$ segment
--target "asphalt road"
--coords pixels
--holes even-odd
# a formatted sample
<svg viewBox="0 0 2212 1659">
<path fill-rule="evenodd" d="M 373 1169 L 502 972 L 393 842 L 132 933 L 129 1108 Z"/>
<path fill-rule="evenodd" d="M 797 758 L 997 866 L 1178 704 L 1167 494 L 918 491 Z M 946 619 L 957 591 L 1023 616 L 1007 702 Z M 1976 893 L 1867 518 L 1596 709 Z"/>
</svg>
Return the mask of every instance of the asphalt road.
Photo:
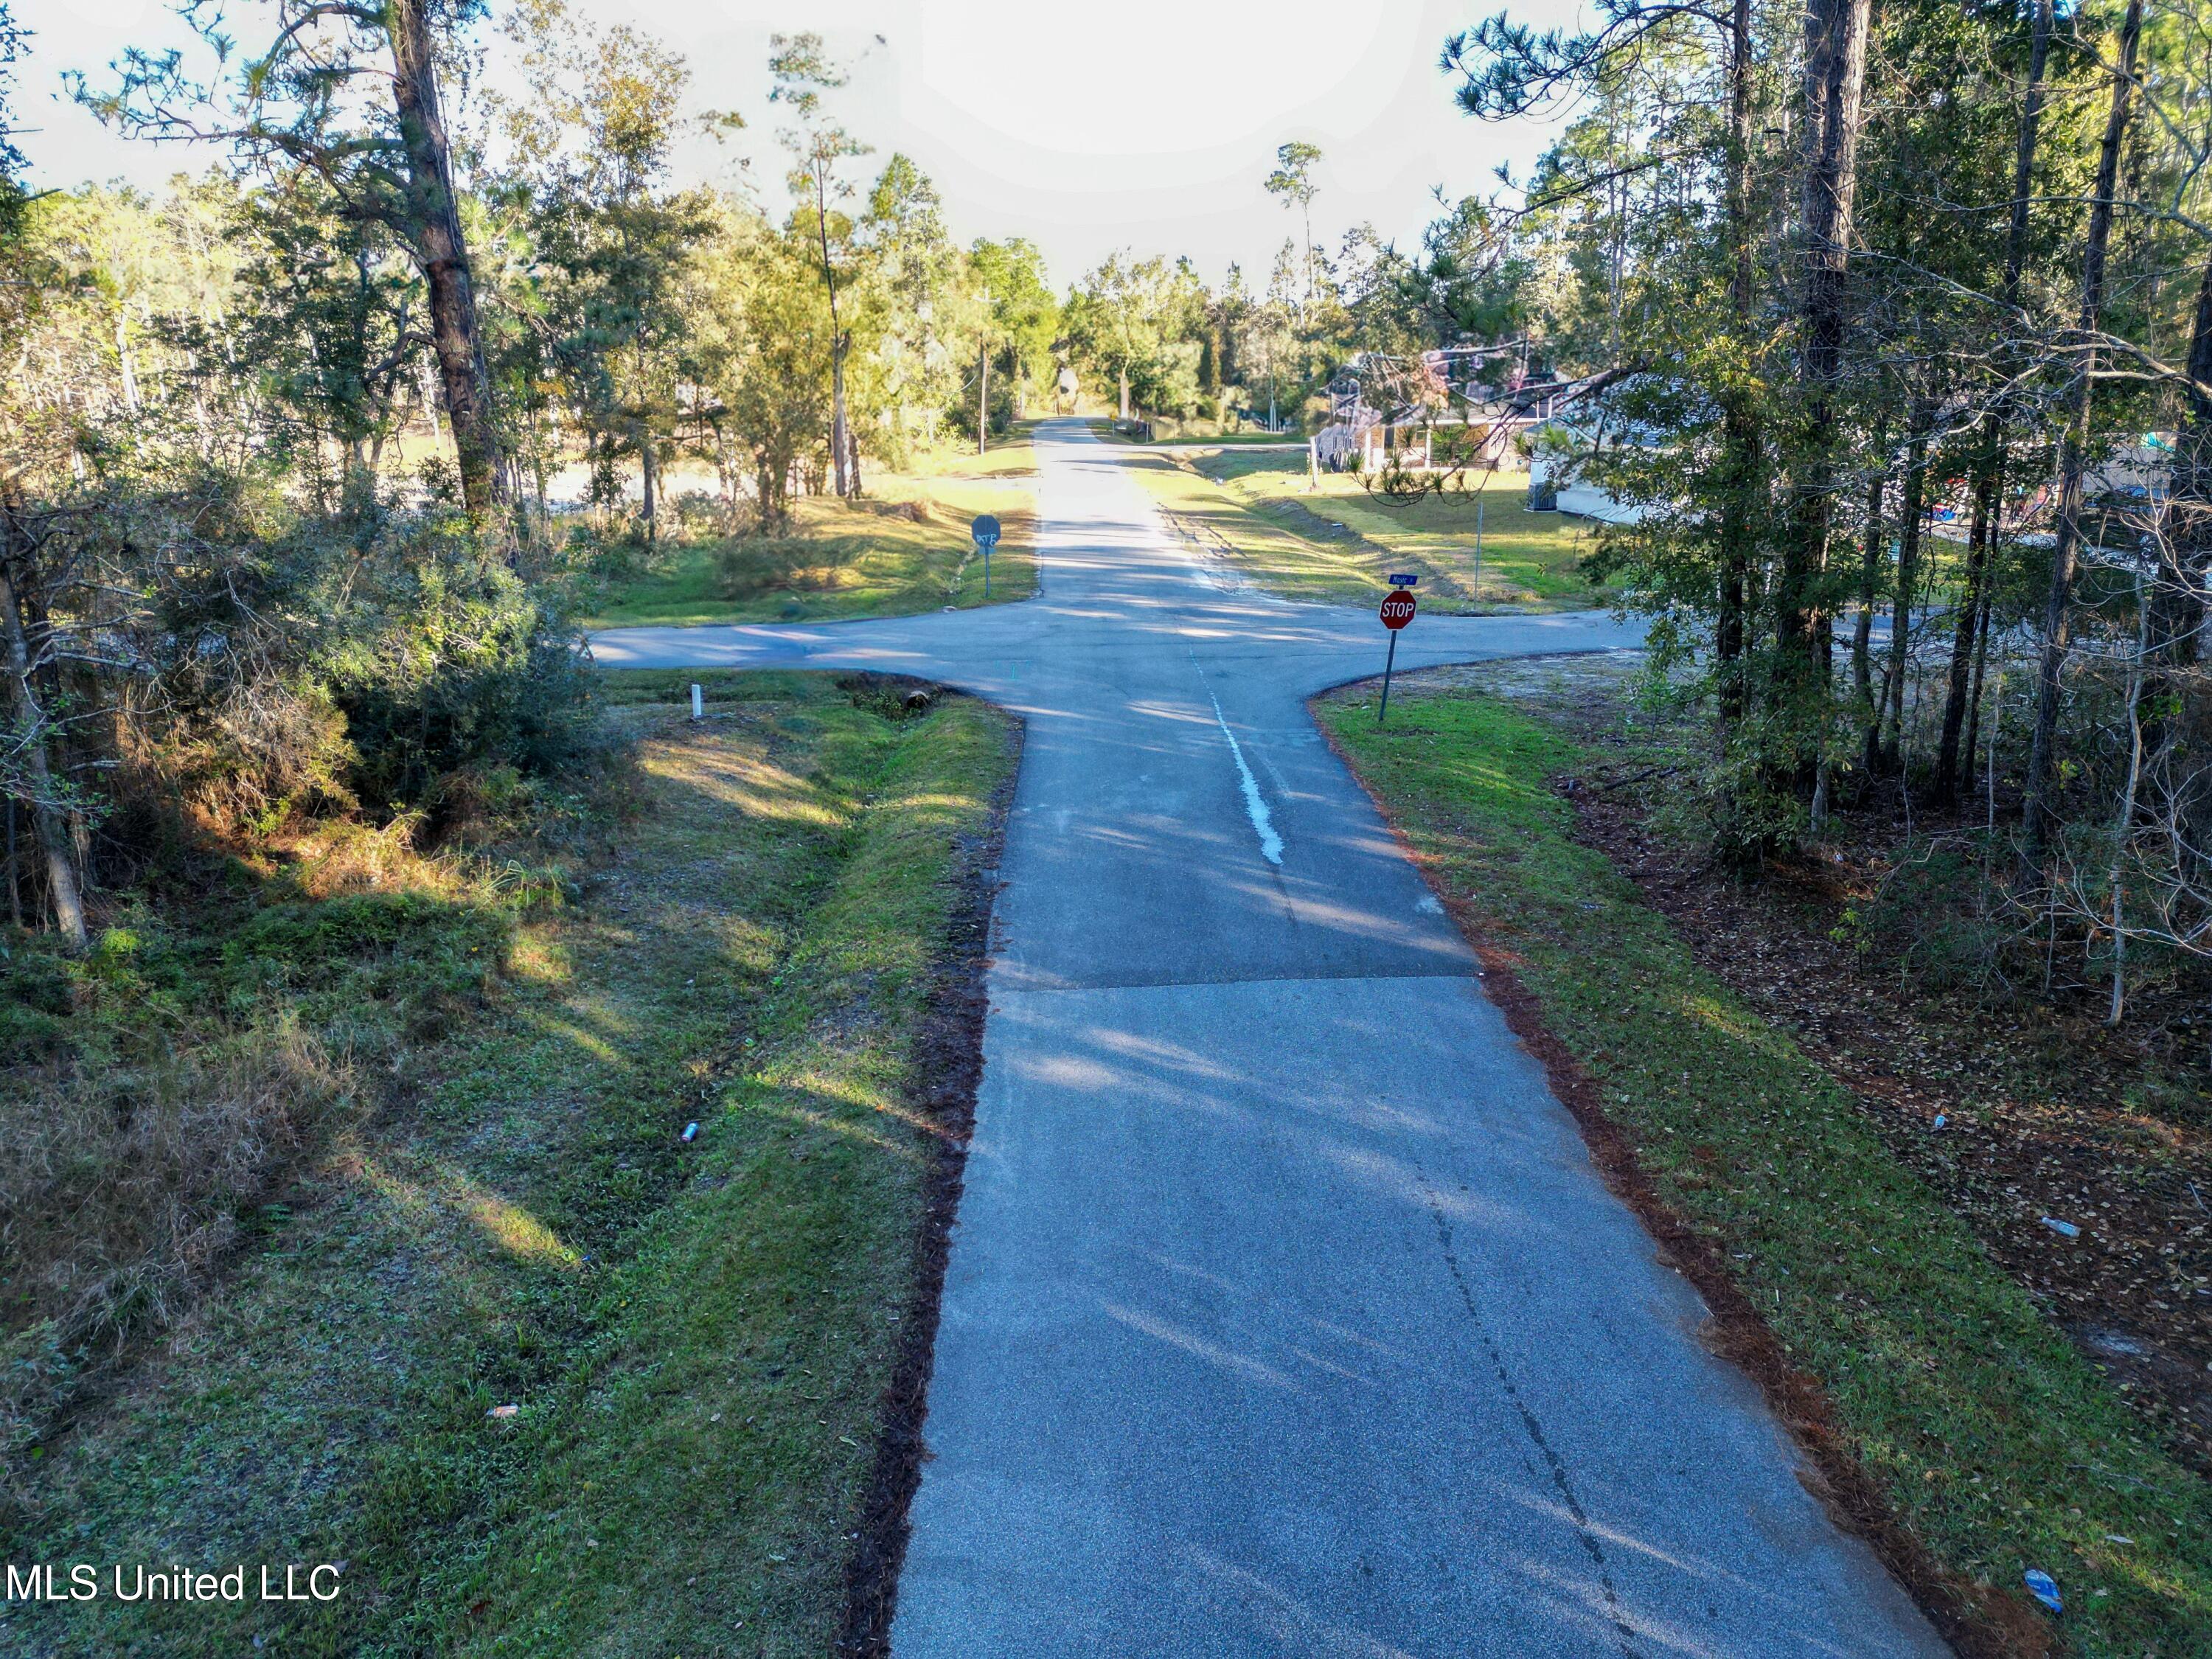
<svg viewBox="0 0 2212 1659">
<path fill-rule="evenodd" d="M 1302 707 L 1311 692 L 1381 670 L 1383 632 L 1370 613 L 1272 601 L 1181 548 L 1107 449 L 1069 422 L 1041 434 L 1043 595 L 1022 605 L 831 626 L 615 630 L 593 641 L 604 665 L 865 665 L 956 683 L 1021 712 L 1029 735 L 1002 866 L 983 1085 L 946 1285 L 920 1489 L 893 1641 L 899 1659 L 1063 1656 L 1891 1656 L 1946 1651 L 1868 1550 L 1835 1528 L 1799 1482 L 1800 1460 L 1747 1379 L 1699 1346 L 1702 1304 L 1595 1175 L 1571 1121 L 1482 992 L 1470 953 Z M 1635 644 L 1634 630 L 1588 616 L 1418 619 L 1401 641 L 1401 666 Z"/>
</svg>

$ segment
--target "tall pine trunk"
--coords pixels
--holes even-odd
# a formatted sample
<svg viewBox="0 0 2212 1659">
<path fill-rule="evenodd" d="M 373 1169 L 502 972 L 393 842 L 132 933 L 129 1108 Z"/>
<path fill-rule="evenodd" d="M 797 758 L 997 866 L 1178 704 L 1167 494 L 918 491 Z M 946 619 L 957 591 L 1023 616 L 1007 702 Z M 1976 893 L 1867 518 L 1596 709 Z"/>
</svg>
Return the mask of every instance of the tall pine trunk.
<svg viewBox="0 0 2212 1659">
<path fill-rule="evenodd" d="M 2184 407 L 2172 468 L 2163 562 L 2151 601 L 2148 669 L 2139 702 L 2138 726 L 2146 766 L 2156 766 L 2170 738 L 2176 696 L 2174 669 L 2202 659 L 2206 609 L 2203 593 L 2212 561 L 2212 398 L 2201 389 L 2212 385 L 2212 258 L 2208 258 L 2196 301 Z"/>
<path fill-rule="evenodd" d="M 450 149 L 439 100 L 428 0 L 392 0 L 386 15 L 395 65 L 394 98 L 409 177 L 404 236 L 426 283 L 433 349 L 455 445 L 464 501 L 470 514 L 482 522 L 490 518 L 505 498 L 504 481 L 470 269 L 452 177 Z"/>
<path fill-rule="evenodd" d="M 1970 702 L 1971 670 L 1987 599 L 1995 533 L 1996 473 L 1994 468 L 1977 482 L 1968 542 L 1962 594 L 1957 610 L 1945 706 L 1932 792 L 1937 804 L 1948 804 L 1954 799 L 1963 772 L 1971 770 L 1971 752 L 1961 761 L 1960 740 Z"/>
<path fill-rule="evenodd" d="M 1886 676 L 1887 697 L 1883 755 L 1885 764 L 1893 770 L 1903 770 L 1905 758 L 1905 696 L 1910 671 L 1911 608 L 1918 577 L 1917 565 L 1925 517 L 1926 431 L 1930 416 L 1923 400 L 1915 400 L 1900 507 L 1899 550 L 1893 601 L 1890 660 Z"/>
<path fill-rule="evenodd" d="M 1865 532 L 1851 653 L 1854 685 L 1861 715 L 1864 767 L 1869 776 L 1879 769 L 1881 757 L 1881 711 L 1875 691 L 1871 653 L 1871 629 L 1877 605 L 1881 569 L 1887 555 L 1887 538 L 1884 509 L 1888 477 L 1888 436 L 1887 417 L 1877 427 L 1875 450 L 1881 464 L 1869 483 Z"/>
<path fill-rule="evenodd" d="M 1744 663 L 1748 582 L 1755 529 L 1752 507 L 1753 490 L 1762 488 L 1759 426 L 1749 390 L 1733 377 L 1723 401 L 1723 493 L 1718 526 L 1720 576 L 1715 644 L 1719 711 L 1724 726 L 1739 720 L 1745 708 Z M 1725 197 L 1732 257 L 1729 289 L 1731 314 L 1740 325 L 1752 315 L 1754 288 L 1753 232 L 1748 183 L 1752 110 L 1750 0 L 1735 0 L 1730 28 L 1729 148 Z"/>
<path fill-rule="evenodd" d="M 854 493 L 850 472 L 851 439 L 846 399 L 845 364 L 851 341 L 841 325 L 838 290 L 828 230 L 827 207 L 830 164 L 826 156 L 817 154 L 811 166 L 817 198 L 817 232 L 831 329 L 832 363 L 832 415 L 830 441 L 832 473 L 836 492 L 842 499 Z"/>
<path fill-rule="evenodd" d="M 2083 477 L 2087 464 L 2096 353 L 2093 345 L 2083 343 L 2071 384 L 2070 413 L 2062 445 L 2057 522 L 2045 622 L 2045 643 L 2038 671 L 2037 700 L 2024 805 L 2024 855 L 2031 864 L 2039 862 L 2053 824 L 2051 800 L 2063 668 L 2070 651 L 2073 587 L 2078 565 Z M 2079 332 L 2094 337 L 2101 322 L 2107 256 L 2119 159 L 2130 107 L 2142 15 L 2142 0 L 2130 0 L 2124 19 L 2119 59 L 2113 79 L 2084 254 Z"/>
<path fill-rule="evenodd" d="M 1938 799 L 1946 801 L 1970 784 L 1975 753 L 1971 736 L 1979 685 L 1978 672 L 1969 679 L 1968 665 L 1985 639 L 1997 539 L 2002 531 L 2003 446 L 2002 423 L 1996 410 L 1984 413 L 1974 470 L 1973 515 L 1965 593 L 1957 624 L 1935 783 Z M 2016 312 L 2024 267 L 2033 179 L 2045 93 L 2045 78 L 2053 18 L 2053 0 L 2034 0 L 2028 77 L 2016 137 L 2013 187 L 2002 295 L 2008 314 Z M 1960 741 L 1962 726 L 1971 732 L 1962 751 Z"/>
<path fill-rule="evenodd" d="M 1825 580 L 1833 512 L 1835 434 L 1832 400 L 1842 380 L 1847 273 L 1869 16 L 1869 0 L 1809 0 L 1806 11 L 1806 132 L 1802 201 L 1804 274 L 1799 378 L 1805 401 L 1802 458 L 1791 533 L 1785 543 L 1778 599 L 1777 623 L 1785 697 L 1802 696 L 1816 686 L 1826 695 L 1821 674 L 1832 644 Z"/>
</svg>

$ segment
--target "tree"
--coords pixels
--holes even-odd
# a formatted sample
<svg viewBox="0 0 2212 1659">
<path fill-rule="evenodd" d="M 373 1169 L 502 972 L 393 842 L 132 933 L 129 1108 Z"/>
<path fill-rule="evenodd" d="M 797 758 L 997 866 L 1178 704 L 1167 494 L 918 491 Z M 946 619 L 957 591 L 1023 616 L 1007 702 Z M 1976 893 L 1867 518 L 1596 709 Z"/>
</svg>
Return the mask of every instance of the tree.
<svg viewBox="0 0 2212 1659">
<path fill-rule="evenodd" d="M 1837 449 L 1835 399 L 1841 386 L 1847 318 L 1844 285 L 1850 247 L 1870 0 L 1811 0 L 1805 11 L 1801 337 L 1797 379 L 1803 404 L 1791 532 L 1785 543 L 1778 605 L 1778 641 L 1791 696 L 1800 692 L 1815 668 L 1825 672 L 1832 635 L 1821 580 L 1828 568 Z"/>
<path fill-rule="evenodd" d="M 118 64 L 118 83 L 99 92 L 78 79 L 75 94 L 106 123 L 155 141 L 224 141 L 252 168 L 289 162 L 316 172 L 346 216 L 384 225 L 414 260 L 427 287 L 428 331 L 453 428 L 463 495 L 472 517 L 488 521 L 505 497 L 501 454 L 439 82 L 441 63 L 481 12 L 480 0 L 276 0 L 276 33 L 263 52 L 246 63 L 228 87 L 192 79 L 179 52 L 129 48 Z M 222 13 L 208 0 L 184 0 L 178 12 L 223 62 L 228 58 Z"/>
<path fill-rule="evenodd" d="M 258 301 L 235 319 L 231 343 L 245 362 L 261 365 L 260 387 L 292 417 L 275 434 L 274 453 L 301 466 L 326 500 L 356 518 L 373 505 L 383 447 L 404 420 L 415 363 L 430 342 L 422 316 L 422 285 L 384 225 L 341 214 L 319 174 L 295 167 L 235 204 L 231 240 L 243 257 L 236 279 L 257 295 Z M 339 471 L 335 492 L 325 489 L 325 447 L 337 451 Z"/>
<path fill-rule="evenodd" d="M 1066 303 L 1066 332 L 1073 351 L 1096 371 L 1115 381 L 1119 388 L 1121 419 L 1131 419 L 1133 400 L 1139 407 L 1183 413 L 1194 407 L 1197 398 L 1196 372 L 1204 321 L 1203 289 L 1186 263 L 1171 265 L 1160 256 L 1141 260 L 1115 252 L 1089 274 Z"/>
<path fill-rule="evenodd" d="M 2063 437 L 2055 539 L 2044 625 L 2044 644 L 2037 674 L 2037 703 L 2023 812 L 2026 857 L 2039 857 L 2051 828 L 2050 804 L 2063 666 L 2071 646 L 2072 604 L 2081 537 L 2083 482 L 2088 464 L 2097 337 L 2103 322 L 2110 237 L 2119 179 L 2119 160 L 2128 128 L 2142 21 L 2142 0 L 2128 0 L 2111 89 L 2081 267 L 2080 308 L 2067 425 Z"/>
<path fill-rule="evenodd" d="M 891 425 L 891 443 L 902 462 L 908 441 L 932 441 L 947 416 L 960 420 L 963 371 L 973 365 L 985 331 L 984 303 L 969 287 L 965 259 L 946 234 L 940 198 L 933 182 L 908 156 L 892 155 L 870 191 L 860 236 L 871 349 L 862 356 Z"/>
<path fill-rule="evenodd" d="M 684 58 L 627 26 L 586 28 L 559 0 L 535 0 L 510 16 L 507 32 L 520 47 L 528 98 L 501 106 L 519 177 L 530 191 L 533 236 L 544 274 L 541 313 L 550 327 L 550 355 L 594 453 L 596 493 L 611 499 L 613 459 L 624 447 L 639 456 L 642 522 L 648 539 L 656 532 L 659 453 L 675 423 L 675 356 L 686 327 L 677 302 L 684 262 L 709 225 L 699 195 L 668 191 L 665 178 L 690 71 Z M 711 118 L 720 129 L 736 118 Z"/>
<path fill-rule="evenodd" d="M 1018 419 L 1033 389 L 1049 382 L 1053 374 L 1053 348 L 1061 321 L 1060 307 L 1049 285 L 1042 252 L 1024 238 L 1011 238 L 1000 242 L 979 238 L 969 248 L 969 282 L 987 295 L 988 329 L 1006 391 L 1007 416 Z"/>
<path fill-rule="evenodd" d="M 831 334 L 831 467 L 839 496 L 857 493 L 854 453 L 846 399 L 846 364 L 852 338 L 839 316 L 840 279 L 839 252 L 849 243 L 852 228 L 849 216 L 835 210 L 854 194 L 854 186 L 840 170 L 842 162 L 870 153 L 870 148 L 825 116 L 823 95 L 847 84 L 848 76 L 826 54 L 819 34 L 772 35 L 770 68 L 775 84 L 770 100 L 791 109 L 797 122 L 779 135 L 795 162 L 787 179 L 798 202 L 797 222 L 808 226 L 818 250 L 820 275 L 826 297 Z"/>
<path fill-rule="evenodd" d="M 1310 205 L 1318 191 L 1312 173 L 1324 155 L 1319 147 L 1302 141 L 1292 141 L 1278 147 L 1278 167 L 1266 179 L 1265 188 L 1287 208 L 1294 206 L 1301 212 L 1304 232 L 1304 258 L 1306 278 L 1306 306 L 1310 310 L 1317 297 Z"/>
<path fill-rule="evenodd" d="M 741 451 L 752 477 L 760 529 L 775 534 L 787 527 L 791 480 L 802 456 L 827 435 L 830 410 L 823 393 L 835 349 L 817 301 L 819 274 L 806 234 L 795 226 L 779 230 L 749 211 L 725 204 L 717 229 L 691 272 L 686 313 L 693 323 L 691 368 L 708 394 L 699 410 L 726 481 Z"/>
<path fill-rule="evenodd" d="M 1991 543 L 1999 529 L 2003 459 L 2002 425 L 1994 407 L 1984 413 L 1975 466 L 1972 530 L 1970 536 L 1965 591 L 1957 621 L 1936 773 L 1937 797 L 1947 801 L 1955 793 L 1972 764 L 1972 744 L 1961 754 L 1960 741 L 1970 706 L 1978 703 L 1971 682 L 1978 642 L 1986 636 L 1994 558 Z M 2001 302 L 2007 313 L 2018 312 L 2026 267 L 2033 183 L 2047 89 L 2046 73 L 2054 18 L 2052 0 L 2031 0 L 2033 21 L 2031 53 L 2018 124 Z"/>
</svg>

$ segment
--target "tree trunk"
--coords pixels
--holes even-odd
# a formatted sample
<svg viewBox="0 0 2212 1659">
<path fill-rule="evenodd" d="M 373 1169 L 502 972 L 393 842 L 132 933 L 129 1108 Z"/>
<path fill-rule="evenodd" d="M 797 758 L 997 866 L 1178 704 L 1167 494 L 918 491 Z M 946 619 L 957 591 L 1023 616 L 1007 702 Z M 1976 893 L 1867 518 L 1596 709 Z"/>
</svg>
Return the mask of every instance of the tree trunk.
<svg viewBox="0 0 2212 1659">
<path fill-rule="evenodd" d="M 979 386 L 977 435 L 977 453 L 980 459 L 987 454 L 988 365 L 988 342 L 980 342 L 979 346 Z"/>
<path fill-rule="evenodd" d="M 1869 485 L 1867 521 L 1852 647 L 1853 681 L 1861 711 L 1865 769 L 1870 775 L 1878 770 L 1881 758 L 1881 713 L 1874 690 L 1871 660 L 1871 629 L 1877 602 L 1880 571 L 1887 552 L 1887 530 L 1884 509 L 1887 476 L 1887 436 L 1886 420 L 1877 430 L 1875 449 L 1883 462 L 1883 470 L 1876 473 Z"/>
<path fill-rule="evenodd" d="M 2198 388 L 2212 385 L 2212 258 L 2208 258 L 2197 297 L 2182 420 L 2170 477 L 2170 495 L 2160 572 L 2151 598 L 2150 663 L 2139 705 L 2139 730 L 2147 765 L 2156 765 L 2169 739 L 2175 698 L 2172 670 L 2202 659 L 2206 611 L 2203 597 L 2208 570 L 2212 570 L 2212 398 Z"/>
<path fill-rule="evenodd" d="M 479 523 L 489 521 L 505 497 L 498 443 L 470 269 L 452 178 L 450 149 L 439 100 L 428 0 L 392 0 L 386 14 L 395 64 L 394 99 L 408 169 L 407 222 L 402 232 L 427 286 L 433 349 L 454 440 L 465 506 Z"/>
<path fill-rule="evenodd" d="M 640 422 L 636 434 L 641 464 L 642 518 L 647 538 L 649 542 L 657 538 L 657 459 L 653 435 L 648 422 Z"/>
<path fill-rule="evenodd" d="M 1118 370 L 1120 419 L 1126 423 L 1130 418 L 1130 389 L 1127 368 L 1125 363 Z"/>
<path fill-rule="evenodd" d="M 1909 441 L 1900 512 L 1899 550 L 1893 599 L 1889 669 L 1887 675 L 1888 699 L 1884 761 L 1892 770 L 1902 770 L 1911 603 L 1917 576 L 1917 563 L 1925 513 L 1926 439 L 1919 410 L 1916 410 L 1912 436 Z"/>
<path fill-rule="evenodd" d="M 128 331 L 128 306 L 124 304 L 118 307 L 114 334 L 118 354 L 121 395 L 125 410 L 133 416 L 140 413 L 142 405 L 135 369 L 134 358 Z"/>
<path fill-rule="evenodd" d="M 1831 399 L 1841 379 L 1847 267 L 1856 185 L 1856 151 L 1860 126 L 1870 0 L 1810 0 L 1806 10 L 1806 136 L 1802 210 L 1806 260 L 1799 380 L 1805 393 L 1804 455 L 1792 534 L 1785 543 L 1777 620 L 1787 690 L 1797 692 L 1815 683 L 1832 640 L 1824 586 L 1832 507 L 1834 434 Z"/>
<path fill-rule="evenodd" d="M 4 799 L 5 816 L 5 858 L 9 909 L 12 926 L 21 929 L 24 925 L 20 880 L 16 802 L 13 796 Z"/>
<path fill-rule="evenodd" d="M 70 860 L 68 828 L 55 794 L 46 741 L 40 729 L 45 722 L 33 680 L 30 651 L 15 585 L 12 551 L 0 545 L 0 630 L 5 633 L 9 689 L 15 716 L 27 737 L 26 762 L 33 795 L 30 804 L 34 834 L 46 860 L 49 895 L 58 927 L 76 950 L 86 947 L 88 936 L 75 868 Z"/>
<path fill-rule="evenodd" d="M 2073 382 L 2070 416 L 2062 445 L 2057 525 L 2045 617 L 2045 640 L 2039 668 L 2036 711 L 2024 802 L 2024 857 L 2032 864 L 2040 860 L 2054 815 L 2050 802 L 2063 666 L 2070 648 L 2071 599 L 2078 558 L 2082 486 L 2091 431 L 2094 349 L 2085 345 Z M 2129 0 L 2100 154 L 2084 258 L 2079 328 L 2083 336 L 2091 336 L 2100 327 L 2108 246 L 2119 157 L 2129 116 L 2142 14 L 2142 0 Z"/>
<path fill-rule="evenodd" d="M 1979 725 L 1988 656 L 1991 613 L 1989 580 L 1985 580 L 1975 647 L 1972 683 L 1968 696 L 1966 725 L 1960 760 L 1960 790 L 1971 793 L 1976 757 L 1979 753 Z"/>
<path fill-rule="evenodd" d="M 1976 753 L 1971 735 L 1961 750 L 1960 730 L 1976 725 L 1978 672 L 1969 688 L 1966 659 L 1978 656 L 1986 636 L 1987 606 L 2002 518 L 2003 453 L 2002 427 L 1996 410 L 1982 416 L 1982 439 L 1974 467 L 1974 520 L 1970 538 L 1966 595 L 1954 644 L 1936 778 L 1938 799 L 1944 800 L 1970 784 Z M 2029 72 L 2017 134 L 2002 295 L 2007 312 L 2016 310 L 2024 267 L 2033 177 L 2045 94 L 2045 76 L 2053 17 L 2053 0 L 2035 0 Z"/>
<path fill-rule="evenodd" d="M 1961 598 L 1956 618 L 1945 707 L 1933 785 L 1933 797 L 1937 805 L 1948 805 L 1971 769 L 1973 756 L 1970 746 L 1961 758 L 1961 738 L 1969 708 L 1972 666 L 1979 635 L 1993 550 L 1995 503 L 1992 498 L 2000 478 L 1994 469 L 1977 481 Z"/>
<path fill-rule="evenodd" d="M 1715 641 L 1719 714 L 1723 726 L 1732 726 L 1742 714 L 1747 694 L 1743 678 L 1747 591 L 1752 554 L 1752 493 L 1759 485 L 1759 429 L 1747 392 L 1733 381 L 1724 395 L 1723 429 L 1723 498 L 1718 526 L 1720 577 Z M 1731 314 L 1740 323 L 1751 317 L 1755 275 L 1748 173 L 1752 112 L 1750 0 L 1735 0 L 1731 29 L 1729 70 L 1730 107 L 1725 204 L 1733 256 L 1729 288 Z"/>
<path fill-rule="evenodd" d="M 846 407 L 844 368 L 846 340 L 842 333 L 837 336 L 833 353 L 833 403 L 831 442 L 833 478 L 836 493 L 842 498 L 851 493 L 848 476 L 849 434 Z M 832 301 L 833 320 L 835 314 L 834 296 Z"/>
</svg>

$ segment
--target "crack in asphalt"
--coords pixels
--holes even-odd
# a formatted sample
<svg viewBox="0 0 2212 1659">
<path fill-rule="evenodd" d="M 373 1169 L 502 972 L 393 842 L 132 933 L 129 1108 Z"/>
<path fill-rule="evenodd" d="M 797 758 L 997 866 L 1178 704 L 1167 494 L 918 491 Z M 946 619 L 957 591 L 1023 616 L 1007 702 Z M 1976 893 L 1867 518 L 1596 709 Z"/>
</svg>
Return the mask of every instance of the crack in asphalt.
<svg viewBox="0 0 2212 1659">
<path fill-rule="evenodd" d="M 1417 1170 L 1417 1177 L 1436 1228 L 1445 1264 L 1470 1321 L 1492 1363 L 1498 1381 L 1516 1410 L 1528 1439 L 1544 1460 L 1553 1482 L 1574 1524 L 1577 1538 L 1593 1563 L 1623 1659 L 1641 1659 L 1602 1546 L 1589 1518 L 1562 1457 L 1552 1445 L 1539 1419 L 1509 1371 L 1501 1350 L 1483 1316 L 1456 1251 L 1452 1228 L 1426 1172 Z"/>
</svg>

